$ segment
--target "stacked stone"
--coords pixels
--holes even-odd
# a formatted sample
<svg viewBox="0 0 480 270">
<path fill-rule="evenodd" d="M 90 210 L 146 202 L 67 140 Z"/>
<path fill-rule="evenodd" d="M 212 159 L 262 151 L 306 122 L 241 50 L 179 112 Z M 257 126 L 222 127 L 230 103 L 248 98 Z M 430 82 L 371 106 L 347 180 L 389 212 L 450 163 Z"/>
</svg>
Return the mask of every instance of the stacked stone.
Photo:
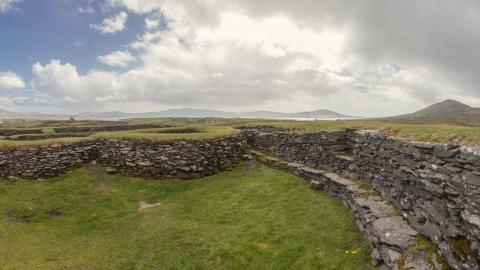
<svg viewBox="0 0 480 270">
<path fill-rule="evenodd" d="M 174 127 L 170 125 L 156 124 L 137 124 L 135 125 L 120 125 L 100 126 L 96 126 L 74 127 L 64 127 L 52 128 L 57 133 L 89 133 L 93 132 L 112 131 L 120 131 L 129 130 L 144 129 L 159 128 Z"/>
<path fill-rule="evenodd" d="M 365 232 L 373 250 L 372 255 L 372 263 L 382 269 L 409 269 L 442 270 L 444 266 L 442 263 L 442 257 L 434 250 L 419 246 L 416 239 L 418 232 L 412 228 L 404 218 L 391 206 L 389 202 L 374 194 L 354 181 L 347 179 L 336 174 L 308 167 L 300 163 L 289 163 L 275 158 L 267 157 L 257 151 L 251 151 L 258 159 L 275 168 L 289 171 L 310 181 L 310 185 L 313 189 L 324 190 L 342 199 L 345 204 L 350 207 L 352 214 L 356 217 L 358 227 Z"/>
<path fill-rule="evenodd" d="M 119 171 L 127 175 L 157 178 L 170 177 L 187 179 L 210 175 L 217 172 L 230 169 L 243 158 L 246 151 L 246 142 L 241 135 L 204 141 L 193 141 L 181 140 L 170 142 L 157 142 L 134 140 L 99 139 L 69 143 L 48 145 L 48 146 L 6 148 L 0 149 L 0 178 L 19 177 L 29 179 L 48 178 L 59 175 L 94 160 L 103 165 L 109 166 L 108 170 L 112 172 Z"/>
<path fill-rule="evenodd" d="M 60 144 L 54 144 L 46 146 L 30 147 L 0 148 L 0 178 L 6 178 L 14 176 L 28 179 L 47 178 L 59 175 L 71 169 L 82 165 L 91 160 L 94 160 L 97 156 L 98 142 L 94 141 L 81 142 Z"/>
<path fill-rule="evenodd" d="M 0 132 L 0 136 L 9 136 L 27 134 L 39 134 L 43 133 L 42 129 L 1 129 Z"/>
<path fill-rule="evenodd" d="M 115 169 L 127 175 L 158 178 L 171 177 L 188 179 L 200 177 L 213 174 L 220 171 L 229 170 L 244 157 L 246 150 L 246 142 L 242 136 L 232 136 L 232 137 L 216 139 L 205 141 L 184 140 L 160 143 L 130 140 L 126 140 L 106 139 L 101 146 L 101 153 L 97 159 L 100 163 Z"/>
<path fill-rule="evenodd" d="M 350 156 L 352 150 L 348 135 L 351 131 L 318 132 L 314 133 L 300 134 L 292 132 L 259 132 L 255 130 L 244 130 L 247 140 L 252 147 L 259 149 L 267 153 L 271 153 L 282 159 L 301 163 L 311 167 L 320 168 L 326 168 L 341 171 L 345 170 L 349 165 L 351 160 Z"/>
<path fill-rule="evenodd" d="M 479 269 L 480 247 L 480 211 L 479 207 L 480 199 L 480 149 L 473 147 L 463 147 L 458 145 L 415 142 L 409 142 L 396 138 L 386 136 L 378 132 L 370 131 L 360 131 L 354 137 L 355 143 L 353 147 L 354 158 L 349 168 L 358 177 L 381 192 L 382 196 L 392 201 L 403 213 L 419 232 L 428 236 L 433 242 L 439 246 L 450 266 L 455 269 Z"/>
<path fill-rule="evenodd" d="M 386 136 L 376 131 L 363 131 L 355 132 L 351 130 L 336 132 L 319 132 L 308 134 L 298 134 L 286 132 L 261 132 L 250 130 L 245 130 L 247 141 L 254 147 L 287 161 L 300 163 L 316 169 L 324 169 L 337 171 L 361 180 L 379 192 L 383 198 L 392 202 L 400 209 L 402 214 L 421 234 L 425 235 L 438 246 L 450 266 L 454 269 L 480 269 L 480 188 L 480 148 L 447 144 L 412 142 Z"/>
</svg>

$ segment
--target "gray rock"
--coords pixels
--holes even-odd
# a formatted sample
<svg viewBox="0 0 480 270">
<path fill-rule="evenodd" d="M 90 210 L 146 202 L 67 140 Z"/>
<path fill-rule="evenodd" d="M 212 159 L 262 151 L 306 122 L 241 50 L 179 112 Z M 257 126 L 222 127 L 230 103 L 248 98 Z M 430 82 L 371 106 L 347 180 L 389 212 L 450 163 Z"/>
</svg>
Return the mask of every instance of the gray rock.
<svg viewBox="0 0 480 270">
<path fill-rule="evenodd" d="M 480 176 L 472 173 L 469 173 L 463 176 L 463 178 L 464 182 L 468 184 L 476 186 L 480 186 Z"/>
<path fill-rule="evenodd" d="M 324 175 L 331 181 L 334 182 L 339 185 L 343 186 L 356 185 L 354 182 L 339 176 L 339 175 L 332 173 L 328 173 Z"/>
<path fill-rule="evenodd" d="M 381 218 L 373 222 L 373 228 L 379 238 L 380 242 L 392 246 L 404 249 L 411 245 L 415 244 L 415 237 L 418 233 L 400 216 L 394 216 L 392 217 Z"/>
<path fill-rule="evenodd" d="M 473 214 L 467 211 L 462 211 L 461 213 L 461 217 L 466 221 L 472 225 L 477 226 L 475 227 L 480 228 L 480 216 Z"/>
<path fill-rule="evenodd" d="M 434 149 L 434 155 L 439 158 L 451 158 L 457 155 L 460 151 L 460 150 L 458 145 L 436 145 Z"/>
</svg>

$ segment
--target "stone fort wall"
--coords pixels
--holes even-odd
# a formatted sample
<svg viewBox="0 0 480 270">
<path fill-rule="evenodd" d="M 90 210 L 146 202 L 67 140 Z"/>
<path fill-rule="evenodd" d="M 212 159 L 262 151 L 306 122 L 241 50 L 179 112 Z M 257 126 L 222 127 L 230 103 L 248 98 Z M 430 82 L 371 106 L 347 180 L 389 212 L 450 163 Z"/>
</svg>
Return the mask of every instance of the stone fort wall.
<svg viewBox="0 0 480 270">
<path fill-rule="evenodd" d="M 185 179 L 196 178 L 213 174 L 219 171 L 230 169 L 234 164 L 239 162 L 246 151 L 246 143 L 243 136 L 238 135 L 225 138 L 221 138 L 204 141 L 179 140 L 170 142 L 154 142 L 142 140 L 112 139 L 100 139 L 42 146 L 28 147 L 0 148 L 0 178 L 19 177 L 30 179 L 48 178 L 60 175 L 68 171 L 94 160 L 108 167 L 113 171 L 118 171 L 126 175 L 159 178 L 165 178 L 172 177 Z"/>
<path fill-rule="evenodd" d="M 307 134 L 299 134 L 291 132 L 264 132 L 252 130 L 246 132 L 249 144 L 253 147 L 280 159 L 303 164 L 313 168 L 337 171 L 352 178 L 357 179 L 378 191 L 383 198 L 391 202 L 401 211 L 401 215 L 420 233 L 426 236 L 438 246 L 450 266 L 455 269 L 479 269 L 480 245 L 480 148 L 446 144 L 410 142 L 397 138 L 386 136 L 378 132 L 349 130 L 333 132 L 319 132 Z"/>
<path fill-rule="evenodd" d="M 286 161 L 300 163 L 304 166 L 329 172 L 337 172 L 366 184 L 376 190 L 382 198 L 392 203 L 413 228 L 436 244 L 451 267 L 455 269 L 479 269 L 480 247 L 480 155 L 480 149 L 456 145 L 410 142 L 371 131 L 356 131 L 352 130 L 299 134 L 284 130 L 278 131 L 270 129 L 264 131 L 247 129 L 234 136 L 204 141 L 189 141 L 155 142 L 115 139 L 100 139 L 55 145 L 32 147 L 0 148 L 0 178 L 6 178 L 14 176 L 32 179 L 53 177 L 94 160 L 110 168 L 127 175 L 158 178 L 172 177 L 179 178 L 196 178 L 229 169 L 243 158 L 249 146 Z"/>
</svg>

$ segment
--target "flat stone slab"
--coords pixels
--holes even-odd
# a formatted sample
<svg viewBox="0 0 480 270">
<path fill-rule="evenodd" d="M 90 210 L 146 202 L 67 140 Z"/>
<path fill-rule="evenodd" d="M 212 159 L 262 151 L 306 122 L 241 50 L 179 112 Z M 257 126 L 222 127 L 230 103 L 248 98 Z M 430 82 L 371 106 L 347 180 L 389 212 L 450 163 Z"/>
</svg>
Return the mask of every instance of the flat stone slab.
<svg viewBox="0 0 480 270">
<path fill-rule="evenodd" d="M 418 233 L 417 231 L 413 230 L 409 224 L 400 216 L 394 216 L 377 219 L 373 224 L 373 229 L 378 237 L 380 242 L 388 245 L 397 247 L 403 250 L 412 245 L 416 243 L 415 237 Z"/>
<path fill-rule="evenodd" d="M 325 171 L 312 168 L 308 167 L 303 167 L 299 168 L 300 171 L 307 174 L 319 176 L 323 176 L 326 172 Z"/>
<path fill-rule="evenodd" d="M 328 173 L 324 175 L 330 180 L 342 186 L 345 186 L 356 185 L 354 182 L 347 179 L 341 177 L 336 174 L 332 173 Z"/>
<path fill-rule="evenodd" d="M 340 155 L 335 156 L 340 159 L 342 159 L 348 161 L 353 161 L 353 157 L 352 156 Z"/>
<path fill-rule="evenodd" d="M 279 159 L 274 158 L 270 157 L 267 157 L 265 160 L 268 162 L 279 162 Z"/>
<path fill-rule="evenodd" d="M 375 200 L 370 197 L 368 199 L 360 198 L 355 198 L 355 202 L 363 208 L 368 209 L 369 209 L 372 214 L 373 215 L 378 218 L 380 218 L 389 217 L 394 215 L 394 209 L 392 206 L 388 205 L 386 201 L 379 201 Z"/>
<path fill-rule="evenodd" d="M 304 167 L 306 166 L 300 163 L 289 162 L 291 163 L 287 163 L 287 167 L 288 167 L 292 169 L 297 169 L 303 167 Z"/>
</svg>

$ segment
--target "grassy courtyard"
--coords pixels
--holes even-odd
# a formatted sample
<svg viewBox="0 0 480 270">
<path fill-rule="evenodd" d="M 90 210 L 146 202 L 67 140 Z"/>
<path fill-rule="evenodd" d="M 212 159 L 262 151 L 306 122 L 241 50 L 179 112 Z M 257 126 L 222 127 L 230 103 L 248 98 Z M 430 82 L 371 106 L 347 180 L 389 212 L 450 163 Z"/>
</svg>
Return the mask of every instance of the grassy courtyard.
<svg viewBox="0 0 480 270">
<path fill-rule="evenodd" d="M 356 226 L 353 218 L 339 200 L 320 192 L 310 190 L 306 182 L 293 175 L 250 163 L 241 165 L 232 171 L 193 181 L 168 180 L 156 181 L 105 174 L 102 168 L 92 165 L 74 171 L 63 176 L 42 182 L 21 180 L 0 182 L 0 269 L 216 269 L 374 269 L 370 264 L 368 244 Z M 139 202 L 145 202 L 156 206 L 139 211 Z"/>
</svg>

